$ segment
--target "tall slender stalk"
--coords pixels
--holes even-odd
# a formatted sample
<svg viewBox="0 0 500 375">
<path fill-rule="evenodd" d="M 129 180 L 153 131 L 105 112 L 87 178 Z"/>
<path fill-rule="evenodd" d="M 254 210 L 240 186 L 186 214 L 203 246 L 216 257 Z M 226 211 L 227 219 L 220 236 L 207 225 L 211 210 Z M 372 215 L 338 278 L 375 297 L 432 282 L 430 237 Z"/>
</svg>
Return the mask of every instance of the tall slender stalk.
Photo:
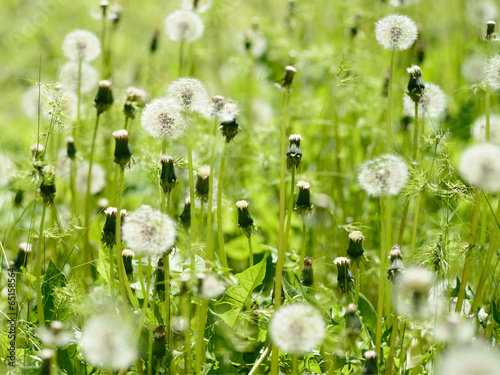
<svg viewBox="0 0 500 375">
<path fill-rule="evenodd" d="M 300 254 L 299 262 L 298 275 L 298 279 L 300 280 L 302 276 L 302 273 L 304 262 L 306 251 L 306 233 L 307 235 L 305 220 L 303 220 L 302 231 L 302 238 Z"/>
<path fill-rule="evenodd" d="M 354 269 L 355 285 L 355 289 L 354 304 L 357 306 L 359 298 L 360 286 L 361 282 L 360 277 L 359 262 L 358 264 L 354 263 L 353 265 Z"/>
<path fill-rule="evenodd" d="M 184 355 L 185 366 L 184 369 L 186 374 L 192 374 L 191 363 L 192 359 L 191 350 L 191 310 L 190 295 L 188 290 L 184 294 L 183 309 L 184 313 L 184 317 L 186 320 L 186 326 L 184 334 L 184 344 L 185 348 Z"/>
<path fill-rule="evenodd" d="M 179 61 L 178 76 L 181 77 L 182 77 L 183 71 L 183 64 L 184 58 L 183 60 L 184 48 L 184 43 L 182 40 L 180 43 L 179 57 Z"/>
<path fill-rule="evenodd" d="M 146 289 L 143 289 L 143 305 L 141 311 L 137 328 L 135 338 L 136 346 L 139 342 L 143 325 L 145 320 L 149 302 L 149 292 L 151 284 L 151 273 L 152 267 L 151 260 L 151 256 L 149 256 L 148 261 L 147 280 Z M 139 268 L 142 269 L 142 257 L 139 257 Z"/>
<path fill-rule="evenodd" d="M 390 153 L 392 149 L 392 142 L 391 138 L 392 134 L 392 92 L 393 76 L 395 56 L 395 52 L 393 49 L 391 52 L 391 60 L 389 76 L 388 87 L 388 93 L 387 116 L 387 152 Z"/>
<path fill-rule="evenodd" d="M 73 129 L 73 137 L 76 144 L 77 134 L 77 129 L 79 128 L 81 120 L 81 108 L 82 92 L 81 88 L 82 68 L 82 59 L 79 59 L 78 64 L 78 72 L 77 93 L 77 115 L 76 124 L 74 124 Z"/>
<path fill-rule="evenodd" d="M 205 358 L 205 347 L 204 343 L 206 322 L 207 318 L 208 302 L 206 299 L 203 299 L 201 308 L 198 313 L 198 335 L 196 344 L 195 365 L 195 374 L 201 374 L 202 366 L 203 359 Z"/>
<path fill-rule="evenodd" d="M 45 218 L 47 204 L 43 204 L 41 221 L 40 222 L 37 252 L 35 269 L 36 287 L 37 300 L 37 304 L 38 322 L 40 328 L 45 326 L 44 312 L 44 308 L 42 299 L 41 280 L 41 272 L 43 256 L 42 252 L 43 234 Z"/>
<path fill-rule="evenodd" d="M 208 193 L 207 214 L 207 223 L 206 246 L 206 260 L 209 264 L 212 260 L 213 253 L 212 246 L 212 221 L 213 217 L 212 213 L 213 203 L 213 193 L 214 177 L 215 147 L 216 135 L 218 124 L 218 119 L 215 115 L 212 134 L 213 138 L 211 146 L 210 166 L 209 177 L 209 189 Z M 221 186 L 218 187 L 221 189 Z"/>
<path fill-rule="evenodd" d="M 251 268 L 254 264 L 253 253 L 252 245 L 251 236 L 248 236 L 248 240 L 249 256 L 249 265 Z"/>
<path fill-rule="evenodd" d="M 190 233 L 191 245 L 195 243 L 196 239 L 196 233 L 195 229 L 196 217 L 195 191 L 194 186 L 194 175 L 193 166 L 192 151 L 191 140 L 188 140 L 187 144 L 188 160 L 189 185 L 190 196 L 191 206 L 190 204 L 191 220 L 191 226 Z"/>
<path fill-rule="evenodd" d="M 295 180 L 295 170 L 296 170 L 295 166 L 292 166 L 291 186 L 290 190 L 289 207 L 287 215 L 286 230 L 285 229 L 284 247 L 286 251 L 289 234 L 290 229 L 294 203 Z"/>
<path fill-rule="evenodd" d="M 385 201 L 383 197 L 380 200 L 380 244 L 381 246 L 380 251 L 379 282 L 378 286 L 377 307 L 377 315 L 376 336 L 375 349 L 376 353 L 380 353 L 381 340 L 382 334 L 382 321 L 384 305 L 385 279 L 386 248 L 386 240 L 385 205 Z"/>
<path fill-rule="evenodd" d="M 224 174 L 225 162 L 227 151 L 227 143 L 225 143 L 222 154 L 221 159 L 219 174 L 218 184 L 217 199 L 217 218 L 218 236 L 219 254 L 220 260 L 224 268 L 228 268 L 228 264 L 224 246 L 223 230 L 222 223 L 222 198 L 223 184 Z M 228 274 L 226 271 L 226 277 Z"/>
<path fill-rule="evenodd" d="M 394 312 L 391 316 L 392 318 L 392 328 L 390 342 L 390 348 L 386 366 L 385 375 L 389 375 L 393 373 L 392 371 L 393 361 L 395 350 L 395 346 L 398 333 L 398 320 L 397 316 Z"/>
<path fill-rule="evenodd" d="M 293 375 L 297 375 L 298 363 L 298 356 L 296 355 L 292 355 L 292 369 L 291 374 Z"/>
</svg>

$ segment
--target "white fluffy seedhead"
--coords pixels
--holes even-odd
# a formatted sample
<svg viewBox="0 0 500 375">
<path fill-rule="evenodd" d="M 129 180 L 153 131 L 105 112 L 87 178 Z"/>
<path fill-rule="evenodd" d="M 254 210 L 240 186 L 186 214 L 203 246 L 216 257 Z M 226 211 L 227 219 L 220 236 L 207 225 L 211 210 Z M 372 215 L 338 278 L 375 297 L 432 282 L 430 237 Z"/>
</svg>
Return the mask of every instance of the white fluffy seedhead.
<svg viewBox="0 0 500 375">
<path fill-rule="evenodd" d="M 374 197 L 380 197 L 397 195 L 405 185 L 408 179 L 408 169 L 406 163 L 398 156 L 390 154 L 385 154 L 366 162 L 361 166 L 358 180 L 362 188 L 369 194 Z"/>
<path fill-rule="evenodd" d="M 414 21 L 410 18 L 403 15 L 393 14 L 378 21 L 375 26 L 375 35 L 377 40 L 385 49 L 398 51 L 405 50 L 411 47 L 417 39 L 418 33 L 417 27 Z"/>
<path fill-rule="evenodd" d="M 62 47 L 64 55 L 73 61 L 80 61 L 90 62 L 94 60 L 99 56 L 101 51 L 100 42 L 96 35 L 91 32 L 84 30 L 75 30 L 66 36 Z"/>
<path fill-rule="evenodd" d="M 78 89 L 78 84 L 79 70 L 78 63 L 74 62 L 69 62 L 61 67 L 59 75 L 62 84 L 68 89 L 76 93 Z M 81 93 L 87 93 L 95 89 L 98 83 L 98 75 L 96 70 L 90 65 L 86 63 L 82 63 L 81 70 Z"/>
<path fill-rule="evenodd" d="M 142 113 L 141 124 L 148 134 L 155 138 L 166 139 L 175 139 L 182 135 L 186 131 L 187 125 L 185 120 L 181 113 L 177 104 L 173 99 L 167 98 L 162 98 L 154 100 L 146 105 Z"/>
<path fill-rule="evenodd" d="M 500 191 L 500 146 L 489 143 L 481 143 L 473 146 L 467 149 L 462 155 L 459 166 L 459 171 L 466 181 L 475 187 L 488 192 L 494 193 Z"/>
<path fill-rule="evenodd" d="M 197 112 L 205 116 L 207 115 L 207 104 L 209 101 L 209 97 L 206 88 L 202 82 L 194 78 L 180 78 L 170 84 L 167 90 L 167 97 L 172 100 L 181 111 L 186 112 Z"/>
<path fill-rule="evenodd" d="M 484 74 L 485 74 L 485 79 L 491 89 L 496 90 L 500 90 L 500 56 L 495 56 L 487 62 Z"/>
<path fill-rule="evenodd" d="M 423 95 L 420 99 L 418 105 L 419 117 L 424 118 L 442 118 L 446 113 L 446 96 L 442 89 L 438 85 L 431 83 L 426 83 Z M 415 115 L 414 108 L 414 102 L 406 92 L 403 98 L 403 105 L 406 113 L 412 117 Z"/>
<path fill-rule="evenodd" d="M 201 19 L 195 12 L 188 10 L 177 10 L 170 14 L 165 20 L 165 32 L 172 41 L 192 42 L 198 39 L 202 36 L 204 29 L 203 21 Z"/>
<path fill-rule="evenodd" d="M 472 135 L 475 141 L 484 142 L 486 141 L 486 116 L 482 115 L 475 120 L 472 127 Z M 497 144 L 500 144 L 500 115 L 494 114 L 490 114 L 490 142 Z"/>
</svg>

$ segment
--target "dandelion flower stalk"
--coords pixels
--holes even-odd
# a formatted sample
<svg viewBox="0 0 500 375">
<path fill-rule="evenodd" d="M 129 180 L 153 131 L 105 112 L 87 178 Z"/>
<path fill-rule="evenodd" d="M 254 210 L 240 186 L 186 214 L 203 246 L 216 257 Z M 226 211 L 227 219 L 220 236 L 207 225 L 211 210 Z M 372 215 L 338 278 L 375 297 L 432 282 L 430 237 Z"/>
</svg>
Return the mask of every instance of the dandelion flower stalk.
<svg viewBox="0 0 500 375">
<path fill-rule="evenodd" d="M 227 141 L 224 146 L 220 164 L 219 173 L 219 180 L 217 192 L 217 218 L 218 236 L 219 256 L 223 267 L 227 268 L 228 266 L 226 254 L 224 245 L 224 241 L 222 223 L 222 195 L 224 175 L 225 163 L 228 145 Z M 228 276 L 227 270 L 225 275 Z"/>
<path fill-rule="evenodd" d="M 37 305 L 38 321 L 39 327 L 45 327 L 44 311 L 42 299 L 41 276 L 41 272 L 43 256 L 42 252 L 43 234 L 46 211 L 47 204 L 43 204 L 42 213 L 40 224 L 38 242 L 36 261 L 35 268 L 36 287 L 37 301 Z"/>
<path fill-rule="evenodd" d="M 207 223 L 206 246 L 206 259 L 209 264 L 212 260 L 212 221 L 213 217 L 212 213 L 213 201 L 213 187 L 214 173 L 215 151 L 215 145 L 216 135 L 218 124 L 218 120 L 216 116 L 214 116 L 214 121 L 212 135 L 213 137 L 211 147 L 210 165 L 209 176 L 209 187 L 207 209 Z"/>
</svg>

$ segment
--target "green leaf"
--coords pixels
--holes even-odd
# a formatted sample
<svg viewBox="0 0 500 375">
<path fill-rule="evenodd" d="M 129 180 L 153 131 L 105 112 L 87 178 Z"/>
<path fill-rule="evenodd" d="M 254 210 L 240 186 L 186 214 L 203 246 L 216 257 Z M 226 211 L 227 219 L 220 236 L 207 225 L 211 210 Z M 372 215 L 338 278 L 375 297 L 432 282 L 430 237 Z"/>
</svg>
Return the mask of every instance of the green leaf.
<svg viewBox="0 0 500 375">
<path fill-rule="evenodd" d="M 254 289 L 261 284 L 265 276 L 267 259 L 267 255 L 265 255 L 261 262 L 234 276 L 240 281 L 228 289 L 220 303 L 228 304 L 232 307 L 227 311 L 221 314 L 220 317 L 229 327 L 233 328 L 236 322 L 238 317 L 247 301 L 251 296 Z"/>
<path fill-rule="evenodd" d="M 325 319 L 329 322 L 331 318 L 328 313 L 315 297 L 308 292 L 309 288 L 304 287 L 300 281 L 297 275 L 295 275 L 295 279 L 297 283 L 298 287 L 298 289 L 302 297 L 310 304 L 318 309 L 323 315 Z"/>
<path fill-rule="evenodd" d="M 360 292 L 358 302 L 358 307 L 362 320 L 370 335 L 372 340 L 374 340 L 376 332 L 377 314 L 374 308 L 367 298 Z"/>
<path fill-rule="evenodd" d="M 97 270 L 100 276 L 102 277 L 106 284 L 108 289 L 109 289 L 110 282 L 109 277 L 109 254 L 105 253 L 102 247 L 99 247 L 98 256 Z"/>
<path fill-rule="evenodd" d="M 55 319 L 58 312 L 55 309 L 54 301 L 55 299 L 55 289 L 65 287 L 67 280 L 61 270 L 56 267 L 52 260 L 50 260 L 44 279 L 42 286 L 42 290 L 44 311 L 44 316 L 45 320 L 51 321 Z M 57 319 L 61 319 L 58 316 Z"/>
<path fill-rule="evenodd" d="M 294 298 L 300 294 L 285 278 L 282 279 L 283 283 L 283 287 L 286 293 L 289 297 L 293 299 Z"/>
<path fill-rule="evenodd" d="M 76 344 L 73 344 L 63 349 L 60 349 L 59 353 L 57 356 L 57 360 L 59 368 L 63 369 L 69 374 L 83 374 L 88 373 L 89 369 L 86 369 L 86 365 L 81 361 L 79 357 L 78 348 Z"/>
<path fill-rule="evenodd" d="M 496 305 L 494 301 L 491 302 L 492 306 L 492 315 L 495 322 L 500 325 L 500 313 L 498 309 L 499 307 L 500 306 Z"/>
</svg>

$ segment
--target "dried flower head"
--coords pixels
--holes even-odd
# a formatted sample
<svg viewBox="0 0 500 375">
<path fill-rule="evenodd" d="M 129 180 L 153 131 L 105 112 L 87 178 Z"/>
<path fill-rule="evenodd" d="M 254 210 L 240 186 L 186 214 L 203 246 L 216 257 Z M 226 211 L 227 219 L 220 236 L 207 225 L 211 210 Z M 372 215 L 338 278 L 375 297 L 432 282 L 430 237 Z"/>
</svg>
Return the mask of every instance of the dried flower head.
<svg viewBox="0 0 500 375">
<path fill-rule="evenodd" d="M 399 282 L 399 276 L 401 276 L 405 269 L 402 259 L 403 256 L 399 245 L 395 244 L 392 248 L 389 254 L 390 263 L 388 270 L 388 279 L 394 282 Z"/>
<path fill-rule="evenodd" d="M 197 177 L 195 188 L 196 195 L 199 196 L 202 201 L 206 201 L 206 200 L 208 196 L 209 189 L 210 171 L 210 167 L 206 166 L 202 166 L 196 173 Z"/>
<path fill-rule="evenodd" d="M 435 338 L 442 342 L 446 342 L 448 346 L 455 346 L 471 342 L 474 335 L 475 328 L 473 323 L 469 320 L 463 318 L 457 313 L 454 312 L 444 318 L 443 321 L 438 324 L 435 329 Z"/>
<path fill-rule="evenodd" d="M 344 321 L 347 336 L 351 338 L 355 338 L 359 336 L 362 326 L 358 313 L 357 305 L 353 304 L 349 304 L 346 310 Z"/>
<path fill-rule="evenodd" d="M 414 21 L 410 18 L 403 15 L 394 14 L 377 21 L 375 28 L 375 36 L 379 44 L 381 44 L 385 49 L 401 51 L 410 48 L 417 39 L 418 33 L 417 27 Z"/>
<path fill-rule="evenodd" d="M 408 179 L 408 171 L 406 163 L 398 156 L 390 154 L 384 154 L 362 164 L 358 178 L 358 180 L 362 188 L 369 194 L 374 197 L 380 197 L 397 195 L 405 185 Z"/>
<path fill-rule="evenodd" d="M 359 231 L 354 231 L 349 233 L 348 237 L 349 241 L 347 252 L 347 254 L 352 260 L 356 261 L 356 264 L 359 263 L 360 258 L 364 255 L 364 250 L 362 242 L 363 242 L 364 238 L 363 234 Z"/>
<path fill-rule="evenodd" d="M 490 20 L 491 21 L 487 21 L 487 27 L 485 39 L 488 40 L 495 40 L 496 38 L 496 24 L 495 22 Z"/>
<path fill-rule="evenodd" d="M 97 95 L 96 95 L 94 102 L 97 112 L 97 116 L 103 113 L 110 108 L 114 101 L 112 91 L 111 89 L 112 85 L 111 81 L 107 80 L 103 80 L 99 82 Z"/>
<path fill-rule="evenodd" d="M 289 90 L 293 81 L 294 77 L 297 72 L 296 68 L 290 65 L 285 67 L 285 71 L 284 76 L 279 82 L 281 86 L 281 88 L 288 90 Z"/>
<path fill-rule="evenodd" d="M 266 53 L 268 45 L 267 41 L 263 33 L 255 27 L 254 28 L 245 30 L 237 35 L 236 42 L 236 48 L 240 53 L 249 55 L 254 59 L 259 59 Z"/>
<path fill-rule="evenodd" d="M 496 192 L 500 191 L 500 146 L 489 143 L 482 143 L 470 147 L 462 154 L 459 166 L 459 171 L 466 181 L 475 187 L 488 192 Z"/>
<path fill-rule="evenodd" d="M 195 12 L 187 10 L 177 10 L 170 14 L 165 20 L 165 32 L 172 41 L 191 42 L 198 40 L 202 36 L 204 29 L 204 25 L 202 20 Z"/>
<path fill-rule="evenodd" d="M 254 220 L 250 214 L 248 210 L 249 203 L 244 200 L 236 202 L 236 205 L 238 213 L 238 225 L 245 233 L 247 237 L 250 237 L 253 232 L 254 228 Z"/>
<path fill-rule="evenodd" d="M 490 88 L 494 90 L 500 90 L 500 56 L 495 56 L 490 59 L 487 63 L 484 71 L 485 79 Z"/>
<path fill-rule="evenodd" d="M 322 344 L 325 336 L 326 326 L 322 316 L 313 306 L 298 302 L 286 305 L 277 310 L 272 317 L 269 328 L 269 332 L 271 339 L 279 349 L 289 354 L 301 355 L 309 353 L 317 347 Z"/>
<path fill-rule="evenodd" d="M 73 62 L 69 62 L 61 67 L 59 75 L 62 84 L 69 90 L 73 92 L 77 92 L 78 88 L 79 74 L 79 70 L 78 63 Z M 98 82 L 98 75 L 96 70 L 90 65 L 86 63 L 82 63 L 81 68 L 81 85 L 80 89 L 82 93 L 87 93 L 94 90 Z"/>
<path fill-rule="evenodd" d="M 302 180 L 298 181 L 297 185 L 299 188 L 299 192 L 295 206 L 295 208 L 299 214 L 303 215 L 311 212 L 312 208 L 313 208 L 310 189 L 310 184 L 307 182 Z"/>
<path fill-rule="evenodd" d="M 174 164 L 174 160 L 171 156 L 163 155 L 160 157 L 161 167 L 160 180 L 160 184 L 165 194 L 170 193 L 177 184 L 177 177 L 175 171 Z"/>
<path fill-rule="evenodd" d="M 177 107 L 184 112 L 197 112 L 207 117 L 207 104 L 209 101 L 209 97 L 206 88 L 202 82 L 194 78 L 180 78 L 170 84 L 167 90 L 167 97 L 173 100 Z"/>
<path fill-rule="evenodd" d="M 314 283 L 314 274 L 313 261 L 311 257 L 305 257 L 304 259 L 302 271 L 302 284 L 305 286 L 312 286 Z"/>
<path fill-rule="evenodd" d="M 51 165 L 45 165 L 42 169 L 41 173 L 42 179 L 39 189 L 40 194 L 43 200 L 44 204 L 51 206 L 54 202 L 56 190 L 55 181 L 55 167 Z"/>
<path fill-rule="evenodd" d="M 444 116 L 446 112 L 446 96 L 440 87 L 432 83 L 426 83 L 424 92 L 418 103 L 419 116 L 431 118 L 439 118 Z M 414 117 L 414 102 L 407 93 L 403 97 L 403 105 L 405 110 L 410 116 Z"/>
<path fill-rule="evenodd" d="M 190 206 L 191 204 L 190 199 L 189 197 L 185 199 L 185 205 L 179 217 L 182 226 L 186 229 L 190 228 L 191 220 L 191 211 Z"/>
<path fill-rule="evenodd" d="M 158 211 L 154 211 L 150 206 L 143 205 L 138 209 L 130 213 L 124 221 L 122 235 L 123 239 L 129 248 L 133 250 L 138 255 L 142 256 L 159 255 L 170 252 L 176 236 L 175 223 L 166 215 Z"/>
<path fill-rule="evenodd" d="M 410 79 L 408 85 L 408 89 L 407 94 L 415 103 L 419 102 L 424 93 L 425 87 L 424 82 L 422 78 L 422 72 L 419 66 L 413 65 L 409 68 L 407 68 L 407 71 L 410 75 Z"/>
<path fill-rule="evenodd" d="M 105 247 L 109 247 L 110 248 L 114 246 L 116 241 L 116 223 L 117 207 L 109 207 L 104 211 L 105 217 L 105 223 L 103 227 L 103 230 L 101 234 L 101 241 Z M 127 214 L 127 210 L 121 210 L 121 215 L 123 219 Z"/>
<path fill-rule="evenodd" d="M 29 256 L 32 250 L 32 245 L 26 242 L 23 242 L 19 244 L 18 248 L 18 252 L 13 262 L 13 267 L 18 270 L 20 270 L 22 266 L 23 267 L 27 268 L 26 267 Z"/>
<path fill-rule="evenodd" d="M 475 120 L 472 126 L 472 133 L 474 140 L 481 142 L 486 142 L 486 116 L 482 115 Z M 492 143 L 499 144 L 500 142 L 500 115 L 494 114 L 490 114 L 490 140 Z"/>
<path fill-rule="evenodd" d="M 298 134 L 292 134 L 289 138 L 290 144 L 289 148 L 286 153 L 287 165 L 288 169 L 294 166 L 299 170 L 302 157 L 302 152 L 300 146 L 300 142 L 303 138 Z"/>
<path fill-rule="evenodd" d="M 133 270 L 132 259 L 134 258 L 135 254 L 134 252 L 128 249 L 124 249 L 122 252 L 122 257 L 125 271 L 127 275 L 128 276 L 133 274 Z"/>
<path fill-rule="evenodd" d="M 143 104 L 146 95 L 145 91 L 134 87 L 129 87 L 126 91 L 127 98 L 123 108 L 123 111 L 126 117 L 133 120 L 134 119 L 138 110 Z"/>
<path fill-rule="evenodd" d="M 141 122 L 143 127 L 149 135 L 155 138 L 166 139 L 176 139 L 184 133 L 187 127 L 186 122 L 181 113 L 179 107 L 173 99 L 165 98 L 161 98 L 159 99 L 155 99 L 148 104 L 146 106 L 142 113 L 142 117 Z"/>
<path fill-rule="evenodd" d="M 129 143 L 129 134 L 127 130 L 123 129 L 112 132 L 112 134 L 115 139 L 114 162 L 119 165 L 123 168 L 130 165 L 132 158 L 132 150 Z"/>
<path fill-rule="evenodd" d="M 44 327 L 40 330 L 39 334 L 42 342 L 45 347 L 50 347 L 57 348 L 55 347 L 63 348 L 70 344 L 75 339 L 73 334 L 69 331 L 61 321 L 55 320 L 50 323 L 49 328 Z"/>
<path fill-rule="evenodd" d="M 345 257 L 337 257 L 334 261 L 334 263 L 337 267 L 338 271 L 337 282 L 338 280 L 338 285 L 337 289 L 341 291 L 344 295 L 353 289 L 355 285 L 354 278 L 350 269 L 350 260 Z"/>
<path fill-rule="evenodd" d="M 91 32 L 84 30 L 75 30 L 66 36 L 62 47 L 64 55 L 73 61 L 82 61 L 89 62 L 94 60 L 100 55 L 101 49 L 100 42 L 96 35 Z"/>
</svg>

